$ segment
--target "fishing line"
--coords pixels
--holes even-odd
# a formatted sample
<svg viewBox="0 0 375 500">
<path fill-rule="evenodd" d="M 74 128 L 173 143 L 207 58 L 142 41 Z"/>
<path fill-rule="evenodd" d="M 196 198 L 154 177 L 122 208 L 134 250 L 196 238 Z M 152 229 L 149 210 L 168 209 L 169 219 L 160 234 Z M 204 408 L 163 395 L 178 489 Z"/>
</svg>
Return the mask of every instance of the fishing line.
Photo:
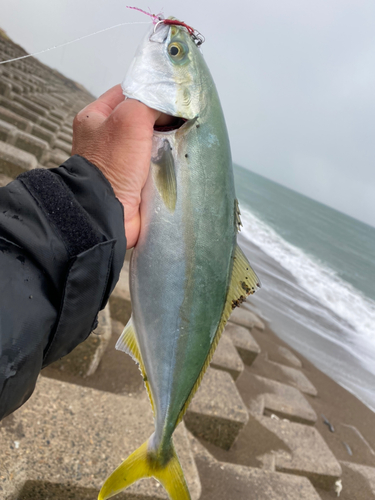
<svg viewBox="0 0 375 500">
<path fill-rule="evenodd" d="M 132 22 L 122 23 L 106 28 L 99 30 L 95 32 L 64 43 L 36 52 L 19 57 L 3 61 L 0 61 L 0 65 L 6 63 L 13 62 L 42 54 L 55 49 L 60 48 L 79 41 L 96 35 L 110 30 L 115 28 L 127 25 L 144 24 L 149 24 L 149 22 L 145 21 L 143 22 Z"/>
</svg>

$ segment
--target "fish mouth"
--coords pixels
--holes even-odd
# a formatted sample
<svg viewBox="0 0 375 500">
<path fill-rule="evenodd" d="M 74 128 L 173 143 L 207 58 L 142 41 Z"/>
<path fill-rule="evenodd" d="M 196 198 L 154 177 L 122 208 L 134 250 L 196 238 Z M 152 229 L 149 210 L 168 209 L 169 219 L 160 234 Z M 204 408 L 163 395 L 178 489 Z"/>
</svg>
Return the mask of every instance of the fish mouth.
<svg viewBox="0 0 375 500">
<path fill-rule="evenodd" d="M 163 125 L 154 125 L 154 130 L 157 132 L 169 132 L 177 130 L 183 126 L 188 120 L 184 118 L 178 117 L 170 117 L 174 119 L 170 123 Z"/>
</svg>

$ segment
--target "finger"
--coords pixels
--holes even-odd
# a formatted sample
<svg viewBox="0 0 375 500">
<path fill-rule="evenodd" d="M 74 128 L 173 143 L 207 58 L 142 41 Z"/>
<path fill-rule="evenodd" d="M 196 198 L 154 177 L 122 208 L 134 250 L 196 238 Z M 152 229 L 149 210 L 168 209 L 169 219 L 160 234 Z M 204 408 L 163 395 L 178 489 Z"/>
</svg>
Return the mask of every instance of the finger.
<svg viewBox="0 0 375 500">
<path fill-rule="evenodd" d="M 152 133 L 155 120 L 159 117 L 160 112 L 149 107 L 137 100 L 128 98 L 128 99 L 118 105 L 111 115 L 108 117 L 107 122 L 112 122 L 117 128 L 122 127 L 125 129 L 130 129 L 131 135 L 133 138 L 134 136 L 133 132 L 144 130 L 147 134 Z"/>
<path fill-rule="evenodd" d="M 123 93 L 122 88 L 120 84 L 118 84 L 107 91 L 98 98 L 96 102 L 101 105 L 106 105 L 112 112 L 116 107 L 117 105 L 124 101 L 125 97 Z"/>
<path fill-rule="evenodd" d="M 164 113 L 161 113 L 159 117 L 157 119 L 155 123 L 155 126 L 161 127 L 171 125 L 176 119 L 174 116 L 168 115 Z"/>
<path fill-rule="evenodd" d="M 125 97 L 122 92 L 122 89 L 120 83 L 103 94 L 95 101 L 91 103 L 82 110 L 79 114 L 85 115 L 89 115 L 91 114 L 101 118 L 102 119 L 97 121 L 104 121 L 121 102 L 124 101 Z"/>
</svg>

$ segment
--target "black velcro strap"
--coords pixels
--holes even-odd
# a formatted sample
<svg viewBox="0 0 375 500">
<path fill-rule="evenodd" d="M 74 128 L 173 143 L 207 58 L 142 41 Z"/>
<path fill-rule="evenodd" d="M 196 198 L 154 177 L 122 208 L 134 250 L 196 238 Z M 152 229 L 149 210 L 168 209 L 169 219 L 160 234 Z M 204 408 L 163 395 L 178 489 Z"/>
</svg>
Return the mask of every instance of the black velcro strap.
<svg viewBox="0 0 375 500">
<path fill-rule="evenodd" d="M 60 235 L 65 245 L 70 256 L 75 256 L 85 251 L 102 242 L 103 238 L 93 226 L 91 220 L 86 212 L 77 202 L 70 191 L 58 177 L 48 170 L 42 169 L 35 169 L 21 174 L 17 179 L 21 181 L 26 188 L 37 202 L 50 222 L 53 224 Z"/>
</svg>

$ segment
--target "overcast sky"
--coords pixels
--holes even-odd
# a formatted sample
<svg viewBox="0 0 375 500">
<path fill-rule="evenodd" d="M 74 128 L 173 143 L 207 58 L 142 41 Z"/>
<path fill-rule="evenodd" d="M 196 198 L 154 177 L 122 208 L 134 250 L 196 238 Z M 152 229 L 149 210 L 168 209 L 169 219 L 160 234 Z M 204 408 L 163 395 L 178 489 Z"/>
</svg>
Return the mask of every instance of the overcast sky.
<svg viewBox="0 0 375 500">
<path fill-rule="evenodd" d="M 221 7 L 216 2 L 159 0 L 135 1 L 131 5 L 177 17 L 200 31 L 207 38 L 202 49 L 217 85 L 228 127 L 234 162 L 374 226 L 375 220 L 375 0 L 232 0 Z M 30 52 L 38 51 L 122 22 L 148 22 L 148 17 L 126 8 L 127 1 L 122 0 L 0 0 L 0 26 L 17 42 Z M 148 27 L 142 24 L 120 27 L 40 56 L 42 61 L 81 83 L 96 96 L 123 80 L 137 45 Z"/>
</svg>

